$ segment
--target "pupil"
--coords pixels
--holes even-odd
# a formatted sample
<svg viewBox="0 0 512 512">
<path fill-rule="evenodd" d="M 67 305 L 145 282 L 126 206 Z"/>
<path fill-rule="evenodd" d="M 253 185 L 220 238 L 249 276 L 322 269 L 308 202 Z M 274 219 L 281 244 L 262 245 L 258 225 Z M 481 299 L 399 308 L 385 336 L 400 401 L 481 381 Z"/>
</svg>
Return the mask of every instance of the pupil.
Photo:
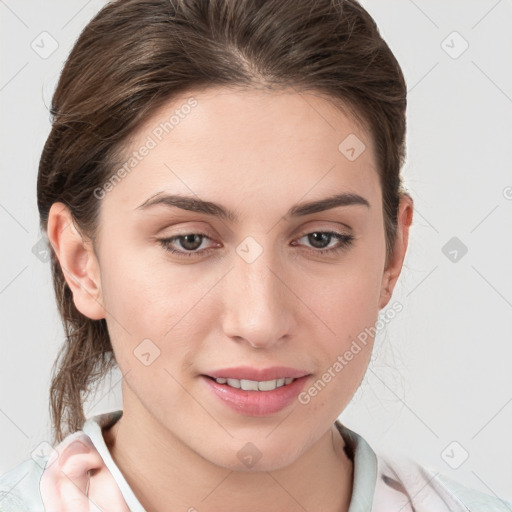
<svg viewBox="0 0 512 512">
<path fill-rule="evenodd" d="M 197 249 L 201 244 L 202 239 L 202 235 L 190 234 L 182 236 L 183 241 L 181 245 L 186 249 L 193 250 Z M 190 237 L 192 241 L 189 240 Z M 195 243 L 194 239 L 196 239 Z"/>
<path fill-rule="evenodd" d="M 326 243 L 327 245 L 329 240 L 330 236 L 330 235 L 326 233 L 316 232 L 309 235 L 309 240 L 312 245 L 313 246 L 317 248 L 322 248 Z"/>
</svg>

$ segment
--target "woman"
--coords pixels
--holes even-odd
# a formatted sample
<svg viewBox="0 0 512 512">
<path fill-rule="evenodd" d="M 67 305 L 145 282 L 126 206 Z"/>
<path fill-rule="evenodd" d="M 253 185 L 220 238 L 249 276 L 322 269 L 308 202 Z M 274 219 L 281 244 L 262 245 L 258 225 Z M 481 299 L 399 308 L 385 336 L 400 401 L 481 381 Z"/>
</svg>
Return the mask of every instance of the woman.
<svg viewBox="0 0 512 512">
<path fill-rule="evenodd" d="M 371 355 L 374 335 L 364 336 L 390 301 L 406 253 L 414 203 L 401 184 L 400 171 L 405 151 L 406 86 L 400 67 L 368 13 L 355 1 L 200 1 L 127 0 L 108 3 L 82 32 L 65 65 L 52 101 L 53 125 L 41 157 L 37 188 L 41 225 L 51 243 L 54 286 L 67 337 L 50 389 L 55 449 L 20 465 L 2 478 L 1 510 L 296 511 L 502 510 L 507 503 L 463 487 L 410 461 L 390 461 L 376 455 L 363 438 L 336 420 L 360 385 Z M 116 364 L 123 374 L 123 410 L 86 419 L 82 408 L 87 392 Z"/>
</svg>

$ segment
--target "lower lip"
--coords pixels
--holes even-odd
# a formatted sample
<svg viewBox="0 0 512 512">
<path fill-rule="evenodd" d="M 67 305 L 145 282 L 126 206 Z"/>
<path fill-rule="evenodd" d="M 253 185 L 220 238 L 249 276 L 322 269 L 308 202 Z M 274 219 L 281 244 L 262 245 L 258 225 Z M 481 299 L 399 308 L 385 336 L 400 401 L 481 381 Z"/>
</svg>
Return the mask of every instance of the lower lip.
<svg viewBox="0 0 512 512">
<path fill-rule="evenodd" d="M 216 396 L 227 406 L 239 413 L 250 416 L 264 416 L 276 413 L 280 411 L 292 403 L 297 397 L 304 387 L 306 381 L 309 376 L 307 375 L 296 379 L 288 385 L 282 386 L 271 391 L 247 391 L 231 387 L 226 384 L 220 384 L 211 378 L 201 375 L 201 379 Z"/>
</svg>

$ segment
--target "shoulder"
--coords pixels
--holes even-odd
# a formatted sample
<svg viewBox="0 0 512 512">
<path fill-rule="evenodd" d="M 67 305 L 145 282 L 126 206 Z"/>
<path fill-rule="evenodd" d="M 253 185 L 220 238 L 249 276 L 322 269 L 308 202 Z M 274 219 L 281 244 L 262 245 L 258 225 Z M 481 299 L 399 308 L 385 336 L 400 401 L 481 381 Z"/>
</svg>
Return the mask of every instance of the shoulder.
<svg viewBox="0 0 512 512">
<path fill-rule="evenodd" d="M 394 457 L 377 455 L 378 470 L 374 502 L 374 510 L 378 511 L 389 503 L 401 503 L 404 511 L 409 510 L 428 510 L 434 512 L 510 512 L 512 508 L 512 503 L 495 496 L 481 492 L 463 485 L 438 471 L 422 465 L 406 457 Z"/>
<path fill-rule="evenodd" d="M 462 485 L 456 481 L 444 475 L 438 475 L 438 477 L 445 487 L 465 505 L 470 512 L 490 512 L 499 511 L 508 512 L 512 511 L 512 503 L 497 496 L 490 495 Z"/>
<path fill-rule="evenodd" d="M 80 447 L 76 450 L 77 441 L 91 445 L 89 438 L 81 430 L 70 434 L 54 448 L 48 443 L 43 443 L 32 453 L 30 458 L 23 461 L 0 477 L 0 512 L 45 512 L 45 502 L 41 484 L 56 472 L 63 477 L 56 468 L 60 467 L 65 460 L 66 450 L 70 453 L 80 451 Z M 52 492 L 46 491 L 51 496 Z"/>
<path fill-rule="evenodd" d="M 33 457 L 22 462 L 7 472 L 0 476 L 0 512 L 44 512 L 44 508 L 39 488 L 40 480 L 46 464 L 49 455 L 41 455 L 34 454 Z"/>
</svg>

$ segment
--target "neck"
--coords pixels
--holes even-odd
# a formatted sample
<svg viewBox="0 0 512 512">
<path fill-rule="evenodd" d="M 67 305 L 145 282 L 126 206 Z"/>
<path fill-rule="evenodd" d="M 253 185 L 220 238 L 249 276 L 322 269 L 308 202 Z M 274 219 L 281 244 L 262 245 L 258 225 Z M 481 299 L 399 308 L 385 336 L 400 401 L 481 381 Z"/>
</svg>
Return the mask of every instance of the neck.
<svg viewBox="0 0 512 512">
<path fill-rule="evenodd" d="M 352 492 L 353 474 L 352 462 L 344 452 L 344 441 L 334 424 L 309 450 L 287 467 L 272 471 L 249 472 L 245 471 L 232 471 L 207 461 L 182 443 L 153 419 L 148 419 L 139 413 L 131 415 L 127 409 L 113 427 L 104 431 L 104 438 L 114 460 L 135 494 L 146 511 L 178 510 L 203 512 L 221 510 L 228 512 L 243 510 L 247 512 L 315 511 L 330 512 L 347 512 Z M 151 432 L 151 442 L 147 441 L 148 437 L 140 432 Z"/>
</svg>

